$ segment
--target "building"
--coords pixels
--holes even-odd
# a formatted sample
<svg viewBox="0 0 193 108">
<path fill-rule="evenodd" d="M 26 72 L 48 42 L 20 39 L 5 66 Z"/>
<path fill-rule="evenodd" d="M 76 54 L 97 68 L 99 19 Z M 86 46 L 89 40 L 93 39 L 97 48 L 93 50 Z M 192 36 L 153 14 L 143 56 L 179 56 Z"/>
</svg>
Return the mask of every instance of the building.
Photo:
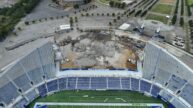
<svg viewBox="0 0 193 108">
<path fill-rule="evenodd" d="M 60 26 L 56 28 L 56 32 L 59 33 L 63 33 L 68 32 L 72 29 L 71 28 L 70 24 L 63 24 L 65 25 L 60 25 Z"/>
</svg>

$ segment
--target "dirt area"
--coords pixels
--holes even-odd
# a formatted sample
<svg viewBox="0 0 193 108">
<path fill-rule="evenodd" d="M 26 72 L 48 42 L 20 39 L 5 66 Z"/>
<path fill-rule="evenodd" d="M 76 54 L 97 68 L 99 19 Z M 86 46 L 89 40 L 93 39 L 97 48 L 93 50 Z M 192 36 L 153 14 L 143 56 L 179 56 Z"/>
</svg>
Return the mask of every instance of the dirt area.
<svg viewBox="0 0 193 108">
<path fill-rule="evenodd" d="M 169 4 L 174 5 L 174 4 L 176 0 L 160 0 L 160 3 L 167 4 Z"/>
<path fill-rule="evenodd" d="M 71 43 L 63 44 L 61 44 L 65 46 L 61 46 L 62 51 L 64 58 L 63 62 L 61 62 L 61 69 L 70 68 L 102 68 L 100 69 L 109 68 L 128 68 L 132 65 L 135 69 L 136 67 L 136 62 L 131 62 L 131 60 L 133 61 L 137 61 L 136 58 L 137 58 L 134 51 L 130 48 L 127 47 L 129 46 L 125 46 L 118 41 L 120 41 L 119 39 L 106 33 L 102 32 L 98 33 L 99 32 L 95 33 L 90 33 L 79 37 L 75 40 L 72 40 Z"/>
</svg>

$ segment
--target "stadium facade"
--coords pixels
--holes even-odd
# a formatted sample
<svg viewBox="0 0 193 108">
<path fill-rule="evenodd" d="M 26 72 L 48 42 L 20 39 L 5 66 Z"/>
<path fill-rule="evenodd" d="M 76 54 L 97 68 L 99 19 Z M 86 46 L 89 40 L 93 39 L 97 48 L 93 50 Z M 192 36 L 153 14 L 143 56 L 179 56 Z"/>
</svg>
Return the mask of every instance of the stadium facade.
<svg viewBox="0 0 193 108">
<path fill-rule="evenodd" d="M 70 70 L 66 70 L 62 72 L 57 68 L 57 64 L 55 60 L 55 51 L 53 48 L 53 43 L 49 42 L 44 45 L 31 52 L 27 55 L 20 59 L 15 63 L 8 67 L 5 71 L 0 74 L 0 107 L 5 108 L 23 108 L 30 103 L 39 96 L 43 97 L 50 93 L 66 90 L 127 90 L 137 91 L 141 93 L 145 93 L 151 95 L 151 96 L 160 98 L 177 108 L 189 108 L 193 107 L 193 72 L 192 68 L 183 61 L 182 58 L 175 56 L 168 51 L 167 48 L 153 42 L 149 42 L 147 43 L 144 51 L 145 55 L 143 65 L 143 73 L 126 70 L 100 70 L 103 71 L 107 71 L 107 73 L 95 70 L 79 70 L 75 69 Z M 86 72 L 95 71 L 91 74 L 81 74 L 80 75 L 81 71 L 88 71 Z"/>
</svg>

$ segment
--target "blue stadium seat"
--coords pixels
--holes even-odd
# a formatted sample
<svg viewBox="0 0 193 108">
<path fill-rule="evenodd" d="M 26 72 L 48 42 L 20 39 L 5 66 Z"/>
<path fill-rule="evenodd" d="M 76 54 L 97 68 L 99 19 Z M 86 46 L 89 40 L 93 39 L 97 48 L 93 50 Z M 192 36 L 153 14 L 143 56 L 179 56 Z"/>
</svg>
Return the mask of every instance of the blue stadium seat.
<svg viewBox="0 0 193 108">
<path fill-rule="evenodd" d="M 22 99 L 22 100 L 18 102 L 15 106 L 15 108 L 27 108 L 25 107 L 29 104 L 27 100 L 26 99 Z"/>
<path fill-rule="evenodd" d="M 67 89 L 72 90 L 76 89 L 76 77 L 68 77 L 67 80 L 68 78 Z"/>
<path fill-rule="evenodd" d="M 59 89 L 61 90 L 65 90 L 66 88 L 67 78 L 60 78 L 59 80 L 58 78 L 59 84 Z"/>
<path fill-rule="evenodd" d="M 14 80 L 15 84 L 19 87 L 24 91 L 26 91 L 31 88 L 30 81 L 27 76 L 28 75 L 24 74 L 20 76 Z"/>
<path fill-rule="evenodd" d="M 180 96 L 186 100 L 187 102 L 193 106 L 193 85 L 189 84 L 187 84 L 182 91 L 181 90 Z"/>
<path fill-rule="evenodd" d="M 38 95 L 35 90 L 34 90 L 30 91 L 30 92 L 26 94 L 26 96 L 29 100 L 31 103 L 36 97 L 37 99 Z"/>
<path fill-rule="evenodd" d="M 47 85 L 48 92 L 51 92 L 59 90 L 58 89 L 58 87 L 57 80 L 53 80 L 53 81 L 48 82 Z"/>
<path fill-rule="evenodd" d="M 152 96 L 157 97 L 160 91 L 160 88 L 158 86 L 154 85 L 152 85 L 152 89 L 151 92 Z"/>
<path fill-rule="evenodd" d="M 134 78 L 131 78 L 131 90 L 135 91 L 139 91 L 139 80 Z"/>
<path fill-rule="evenodd" d="M 11 102 L 19 96 L 19 93 L 16 91 L 18 91 L 16 87 L 10 82 L 8 83 L 2 87 L 0 89 L 0 101 L 2 101 L 6 103 L 7 104 L 11 103 Z"/>
<path fill-rule="evenodd" d="M 78 80 L 77 89 L 86 90 L 88 90 L 89 89 L 90 79 L 89 77 L 78 77 Z"/>
<path fill-rule="evenodd" d="M 141 93 L 146 92 L 150 92 L 151 86 L 151 84 L 145 81 L 141 80 L 140 81 L 140 92 L 143 92 Z"/>
<path fill-rule="evenodd" d="M 107 89 L 107 79 L 104 77 L 92 77 L 91 80 L 91 89 Z"/>
<path fill-rule="evenodd" d="M 108 89 L 113 90 L 117 90 L 121 89 L 120 82 L 121 84 L 120 79 L 121 78 L 108 77 Z"/>
<path fill-rule="evenodd" d="M 40 96 L 42 97 L 46 96 L 47 93 L 46 84 L 43 84 L 39 86 L 38 89 Z"/>
<path fill-rule="evenodd" d="M 130 90 L 130 78 L 121 78 L 122 88 L 124 90 Z"/>
</svg>

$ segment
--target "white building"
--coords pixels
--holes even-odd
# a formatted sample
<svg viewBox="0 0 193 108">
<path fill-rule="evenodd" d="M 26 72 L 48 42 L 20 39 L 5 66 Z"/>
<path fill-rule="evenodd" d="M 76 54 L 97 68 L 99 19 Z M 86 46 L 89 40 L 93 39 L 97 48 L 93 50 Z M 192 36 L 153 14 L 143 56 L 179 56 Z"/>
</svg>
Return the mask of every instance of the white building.
<svg viewBox="0 0 193 108">
<path fill-rule="evenodd" d="M 71 28 L 70 24 L 63 24 L 65 25 L 60 25 L 57 29 L 56 27 L 56 32 L 59 33 L 69 32 L 71 29 Z"/>
</svg>

